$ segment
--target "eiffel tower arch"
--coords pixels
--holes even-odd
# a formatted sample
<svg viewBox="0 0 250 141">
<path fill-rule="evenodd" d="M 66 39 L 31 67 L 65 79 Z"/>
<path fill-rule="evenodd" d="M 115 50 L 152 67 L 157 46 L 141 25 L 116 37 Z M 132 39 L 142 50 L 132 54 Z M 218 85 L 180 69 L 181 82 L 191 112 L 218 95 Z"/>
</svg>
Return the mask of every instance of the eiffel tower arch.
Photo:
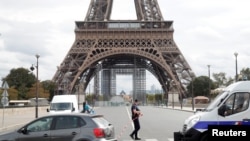
<svg viewBox="0 0 250 141">
<path fill-rule="evenodd" d="M 173 85 L 181 98 L 186 97 L 186 87 L 192 79 L 193 75 L 191 68 L 173 39 L 173 35 L 174 31 L 173 26 L 173 21 L 165 21 L 161 13 L 157 0 L 134 0 L 137 18 L 136 20 L 111 20 L 110 18 L 112 11 L 113 0 L 91 0 L 86 16 L 84 21 L 75 21 L 75 40 L 63 61 L 58 68 L 52 80 L 57 84 L 57 92 L 66 93 L 75 93 L 76 91 L 85 92 L 88 84 L 94 78 L 94 83 L 95 93 L 104 93 L 104 95 L 112 94 L 116 86 L 115 79 L 112 79 L 115 73 L 121 73 L 122 70 L 127 70 L 126 74 L 133 74 L 133 97 L 137 99 L 136 90 L 141 92 L 137 94 L 145 94 L 145 70 L 151 72 L 159 82 L 164 92 L 165 98 L 168 99 L 168 93 Z M 100 79 L 103 84 L 100 86 Z M 142 71 L 139 73 L 135 73 L 138 71 Z"/>
</svg>

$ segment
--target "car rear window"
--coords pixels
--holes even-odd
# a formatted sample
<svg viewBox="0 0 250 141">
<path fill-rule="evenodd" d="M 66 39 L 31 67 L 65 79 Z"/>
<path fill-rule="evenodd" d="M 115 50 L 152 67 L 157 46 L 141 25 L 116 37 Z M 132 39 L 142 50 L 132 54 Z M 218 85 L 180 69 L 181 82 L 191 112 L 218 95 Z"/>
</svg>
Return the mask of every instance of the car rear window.
<svg viewBox="0 0 250 141">
<path fill-rule="evenodd" d="M 93 121 L 97 123 L 99 125 L 108 126 L 110 123 L 103 117 L 92 117 Z"/>
</svg>

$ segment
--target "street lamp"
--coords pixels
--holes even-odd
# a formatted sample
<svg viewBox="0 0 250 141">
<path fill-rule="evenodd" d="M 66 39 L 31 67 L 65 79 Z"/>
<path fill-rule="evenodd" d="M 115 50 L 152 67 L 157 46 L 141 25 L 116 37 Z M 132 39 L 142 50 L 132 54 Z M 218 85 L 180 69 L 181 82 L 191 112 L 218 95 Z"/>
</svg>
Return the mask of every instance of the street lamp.
<svg viewBox="0 0 250 141">
<path fill-rule="evenodd" d="M 174 96 L 175 88 L 176 84 L 175 84 L 174 80 L 171 80 L 170 84 L 171 88 L 170 86 L 172 94 L 172 107 L 174 110 Z"/>
<path fill-rule="evenodd" d="M 238 70 L 237 65 L 237 59 L 238 53 L 236 52 L 234 53 L 235 57 L 235 61 L 236 67 L 235 65 L 236 71 L 235 82 L 239 81 L 238 80 L 238 75 L 237 70 L 238 72 L 237 68 Z"/>
<path fill-rule="evenodd" d="M 80 103 L 80 95 L 79 97 L 80 93 L 80 78 L 82 77 L 78 77 L 78 83 L 77 87 L 78 95 L 78 110 L 80 107 L 79 108 L 80 104 L 79 106 Z"/>
<path fill-rule="evenodd" d="M 209 82 L 208 86 L 209 84 L 208 88 L 209 94 L 208 92 L 210 99 L 210 103 L 211 101 L 211 96 L 210 91 L 211 87 L 210 89 L 211 86 L 210 81 L 210 65 L 207 65 L 208 69 L 208 72 Z"/>
<path fill-rule="evenodd" d="M 36 54 L 35 56 L 37 60 L 36 65 L 35 67 L 36 67 L 36 98 L 35 112 L 35 116 L 37 119 L 38 115 L 38 68 L 39 64 L 38 66 L 38 60 L 40 56 L 41 55 Z M 35 68 L 33 67 L 33 65 L 30 67 L 30 68 L 32 72 Z"/>
<path fill-rule="evenodd" d="M 192 100 L 192 110 L 194 110 L 194 84 L 193 86 L 194 81 L 193 83 L 195 75 L 194 72 L 190 72 L 191 82 L 192 80 L 191 84 L 192 82 L 191 86 L 192 86 L 191 90 Z"/>
</svg>

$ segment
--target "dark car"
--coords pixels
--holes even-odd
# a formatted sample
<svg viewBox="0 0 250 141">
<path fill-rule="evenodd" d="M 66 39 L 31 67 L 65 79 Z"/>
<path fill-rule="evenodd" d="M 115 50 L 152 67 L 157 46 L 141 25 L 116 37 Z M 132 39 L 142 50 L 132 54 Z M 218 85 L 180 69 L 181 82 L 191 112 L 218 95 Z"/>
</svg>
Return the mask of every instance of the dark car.
<svg viewBox="0 0 250 141">
<path fill-rule="evenodd" d="M 36 119 L 25 125 L 17 130 L 6 133 L 0 133 L 0 141 L 116 141 L 113 125 L 106 120 L 103 115 L 95 115 L 78 113 L 70 114 L 56 114 L 44 116 Z"/>
</svg>

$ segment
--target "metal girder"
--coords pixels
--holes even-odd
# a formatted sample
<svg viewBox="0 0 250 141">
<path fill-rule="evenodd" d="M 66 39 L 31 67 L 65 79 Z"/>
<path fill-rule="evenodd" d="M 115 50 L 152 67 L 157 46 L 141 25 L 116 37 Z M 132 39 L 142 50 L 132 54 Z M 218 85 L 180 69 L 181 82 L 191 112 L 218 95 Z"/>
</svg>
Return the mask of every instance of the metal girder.
<svg viewBox="0 0 250 141">
<path fill-rule="evenodd" d="M 191 69 L 181 52 L 174 41 L 173 36 L 173 21 L 163 21 L 163 20 L 157 0 L 134 0 L 137 14 L 137 20 L 127 20 L 111 21 L 110 16 L 112 8 L 112 0 L 91 0 L 89 8 L 84 22 L 76 22 L 76 26 L 75 30 L 76 38 L 74 43 L 67 54 L 54 76 L 53 79 L 58 85 L 58 89 L 63 90 L 68 93 L 71 93 L 75 91 L 75 85 L 83 84 L 82 90 L 85 91 L 88 83 L 97 75 L 99 71 L 105 68 L 109 68 L 126 69 L 135 67 L 146 69 L 154 75 L 160 83 L 167 96 L 171 83 L 174 82 L 177 90 L 181 97 L 186 95 L 186 86 L 191 80 L 193 74 Z"/>
<path fill-rule="evenodd" d="M 160 10 L 157 0 L 134 0 L 136 10 L 137 20 L 142 21 L 163 21 L 163 17 Z M 110 20 L 110 16 L 112 11 L 112 8 L 113 0 L 91 0 L 91 2 L 86 16 L 85 21 L 106 21 Z"/>
<path fill-rule="evenodd" d="M 157 0 L 134 0 L 136 8 L 137 15 L 137 19 L 143 21 L 163 21 L 163 17 L 160 10 Z"/>
<path fill-rule="evenodd" d="M 110 17 L 112 6 L 113 0 L 91 0 L 91 3 L 90 3 L 88 11 L 86 16 L 85 21 L 106 21 L 110 19 Z"/>
</svg>

